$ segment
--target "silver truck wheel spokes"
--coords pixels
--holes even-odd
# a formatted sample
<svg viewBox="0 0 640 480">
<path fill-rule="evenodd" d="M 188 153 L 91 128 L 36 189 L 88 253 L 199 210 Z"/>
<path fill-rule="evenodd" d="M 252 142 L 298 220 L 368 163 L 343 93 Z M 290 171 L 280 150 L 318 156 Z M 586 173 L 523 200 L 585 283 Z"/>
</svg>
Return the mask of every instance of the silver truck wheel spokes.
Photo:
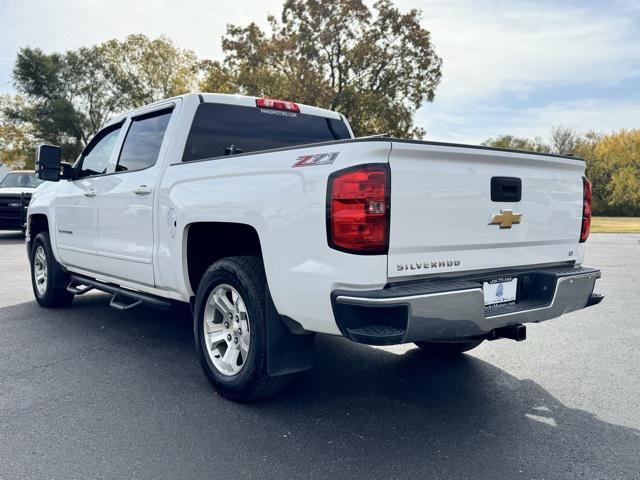
<svg viewBox="0 0 640 480">
<path fill-rule="evenodd" d="M 227 284 L 220 284 L 213 289 L 208 298 L 204 313 L 203 332 L 208 354 L 213 364 L 220 373 L 230 376 L 238 374 L 244 366 L 248 357 L 250 345 L 250 335 L 248 314 L 246 306 L 242 298 L 236 289 Z"/>
<path fill-rule="evenodd" d="M 46 257 L 46 254 L 43 247 L 41 245 L 36 248 L 34 256 L 34 279 L 37 291 L 40 296 L 44 295 L 46 293 L 48 273 Z"/>
</svg>

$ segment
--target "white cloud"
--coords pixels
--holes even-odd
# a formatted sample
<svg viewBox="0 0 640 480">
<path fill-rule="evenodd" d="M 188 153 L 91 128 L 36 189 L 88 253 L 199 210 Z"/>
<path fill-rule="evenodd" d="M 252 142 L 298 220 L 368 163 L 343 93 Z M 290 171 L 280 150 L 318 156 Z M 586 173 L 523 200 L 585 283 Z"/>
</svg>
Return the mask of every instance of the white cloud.
<svg viewBox="0 0 640 480">
<path fill-rule="evenodd" d="M 436 97 L 445 101 L 463 100 L 469 97 L 476 98 L 504 91 L 527 92 L 539 87 L 590 83 L 611 83 L 631 75 L 639 68 L 640 58 L 638 18 L 629 15 L 627 6 L 620 4 L 617 9 L 604 2 L 599 6 L 590 6 L 586 2 L 573 6 L 555 2 L 524 1 L 518 2 L 458 0 L 427 0 L 422 7 L 426 26 L 430 29 L 437 51 L 444 59 L 443 80 Z M 402 0 L 399 4 L 408 7 L 411 2 Z"/>
</svg>

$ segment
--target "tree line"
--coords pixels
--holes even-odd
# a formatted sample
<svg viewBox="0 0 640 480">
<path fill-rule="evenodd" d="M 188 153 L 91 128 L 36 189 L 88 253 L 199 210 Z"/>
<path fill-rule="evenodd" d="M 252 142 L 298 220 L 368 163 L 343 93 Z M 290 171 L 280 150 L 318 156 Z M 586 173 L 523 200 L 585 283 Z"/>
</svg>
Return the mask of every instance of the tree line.
<svg viewBox="0 0 640 480">
<path fill-rule="evenodd" d="M 483 144 L 489 146 L 528 150 L 548 153 L 569 154 L 583 158 L 586 162 L 586 174 L 593 186 L 593 207 L 595 215 L 626 216 L 640 216 L 640 129 L 621 130 L 607 134 L 589 132 L 581 134 L 570 128 L 559 126 L 552 129 L 549 140 L 538 138 L 526 138 L 509 135 L 504 135 L 486 140 Z"/>
</svg>

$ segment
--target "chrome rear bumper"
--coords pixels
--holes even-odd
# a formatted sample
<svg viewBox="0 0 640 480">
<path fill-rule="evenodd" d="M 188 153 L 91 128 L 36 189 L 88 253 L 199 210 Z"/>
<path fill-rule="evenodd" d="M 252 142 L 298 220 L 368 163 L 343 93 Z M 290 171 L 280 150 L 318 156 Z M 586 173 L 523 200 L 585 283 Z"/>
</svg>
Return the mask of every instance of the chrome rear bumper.
<svg viewBox="0 0 640 480">
<path fill-rule="evenodd" d="M 501 272 L 499 276 L 510 276 L 519 278 L 518 298 L 516 303 L 492 308 L 485 308 L 482 282 L 493 277 L 458 280 L 437 280 L 390 287 L 382 290 L 362 292 L 337 290 L 333 292 L 332 299 L 335 318 L 343 335 L 357 342 L 373 344 L 389 344 L 419 341 L 440 340 L 487 336 L 495 329 L 520 324 L 545 321 L 600 302 L 603 297 L 593 294 L 595 283 L 601 275 L 598 269 L 583 267 L 564 267 L 520 272 L 512 274 Z"/>
</svg>

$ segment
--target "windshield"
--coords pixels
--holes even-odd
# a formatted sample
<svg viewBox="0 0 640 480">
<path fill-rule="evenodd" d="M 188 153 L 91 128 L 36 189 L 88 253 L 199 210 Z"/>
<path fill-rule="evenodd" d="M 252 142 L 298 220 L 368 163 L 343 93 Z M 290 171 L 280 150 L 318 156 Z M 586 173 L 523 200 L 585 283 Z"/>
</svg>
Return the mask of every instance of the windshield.
<svg viewBox="0 0 640 480">
<path fill-rule="evenodd" d="M 35 173 L 27 172 L 14 172 L 7 174 L 0 184 L 1 188 L 11 187 L 34 188 L 43 182 L 36 175 Z"/>
</svg>

